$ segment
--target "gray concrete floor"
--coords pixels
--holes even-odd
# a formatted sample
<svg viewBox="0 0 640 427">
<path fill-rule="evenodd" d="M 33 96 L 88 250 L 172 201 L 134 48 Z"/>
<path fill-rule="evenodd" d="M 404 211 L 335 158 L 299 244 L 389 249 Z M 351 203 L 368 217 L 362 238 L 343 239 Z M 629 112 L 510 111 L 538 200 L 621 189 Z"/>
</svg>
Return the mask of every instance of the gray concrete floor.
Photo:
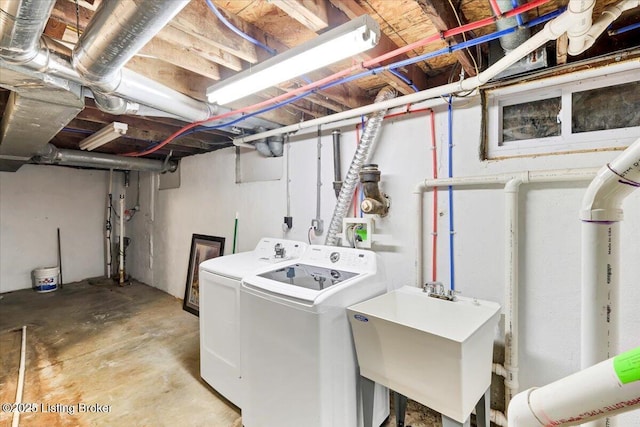
<svg viewBox="0 0 640 427">
<path fill-rule="evenodd" d="M 106 279 L 95 279 L 65 285 L 62 289 L 48 293 L 37 293 L 30 289 L 4 294 L 0 302 L 0 403 L 15 402 L 15 397 L 19 364 L 22 326 L 27 325 L 26 375 L 23 400 L 34 412 L 22 413 L 19 426 L 194 426 L 241 427 L 240 411 L 201 380 L 199 372 L 199 333 L 198 318 L 182 309 L 182 301 L 151 287 L 134 281 L 130 286 L 120 287 Z M 441 425 L 439 415 L 410 400 L 407 410 L 406 424 L 415 427 L 435 427 Z M 12 417 L 10 413 L 0 412 L 0 427 L 10 426 Z M 392 414 L 386 426 L 396 426 L 392 408 Z M 96 412 L 97 408 L 109 412 Z"/>
<path fill-rule="evenodd" d="M 23 402 L 36 404 L 34 412 L 21 414 L 19 426 L 241 426 L 239 410 L 219 396 L 199 378 L 199 355 L 198 318 L 182 309 L 182 302 L 154 288 L 135 282 L 125 287 L 119 287 L 107 280 L 90 280 L 67 285 L 55 292 L 42 293 L 26 290 L 4 294 L 0 302 L 0 403 L 14 402 L 20 357 L 21 327 L 27 325 L 26 373 Z M 0 426 L 11 426 L 11 414 L 0 411 Z M 97 405 L 109 412 L 87 412 Z"/>
</svg>

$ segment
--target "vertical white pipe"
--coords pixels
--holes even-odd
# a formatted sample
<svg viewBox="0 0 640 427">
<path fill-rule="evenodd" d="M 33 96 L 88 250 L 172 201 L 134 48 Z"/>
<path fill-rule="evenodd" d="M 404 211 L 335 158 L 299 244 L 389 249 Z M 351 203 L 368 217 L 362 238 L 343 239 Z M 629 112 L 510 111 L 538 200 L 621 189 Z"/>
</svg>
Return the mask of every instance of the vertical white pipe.
<svg viewBox="0 0 640 427">
<path fill-rule="evenodd" d="M 22 402 L 22 401 L 25 373 L 26 349 L 26 326 L 22 326 L 22 338 L 21 347 L 20 362 L 18 380 L 17 388 L 16 393 L 16 406 L 19 406 Z M 21 411 L 17 408 L 15 408 L 12 421 L 12 427 L 17 427 L 19 424 L 19 420 Z"/>
<path fill-rule="evenodd" d="M 423 223 L 424 219 L 423 208 L 423 194 L 426 190 L 425 184 L 419 184 L 414 191 L 414 206 L 415 212 L 413 217 L 417 219 L 415 223 L 416 229 L 416 237 L 415 250 L 416 258 L 415 262 L 416 266 L 416 286 L 421 288 L 424 284 L 423 279 L 423 263 L 424 265 L 423 256 L 423 233 L 424 228 Z"/>
<path fill-rule="evenodd" d="M 505 388 L 505 408 L 507 408 L 512 397 L 519 391 L 519 377 L 518 372 L 519 368 L 518 317 L 518 296 L 519 292 L 518 285 L 518 276 L 519 266 L 518 262 L 519 252 L 519 237 L 518 230 L 519 226 L 518 215 L 519 189 L 524 180 L 515 177 L 507 182 L 504 189 L 505 197 L 505 306 L 505 358 L 504 367 L 507 373 L 504 380 Z"/>
<path fill-rule="evenodd" d="M 120 216 L 119 220 L 120 224 L 119 249 L 119 283 L 122 284 L 124 283 L 124 250 L 125 252 L 124 243 L 124 212 L 125 198 L 124 194 L 120 194 Z"/>
<path fill-rule="evenodd" d="M 582 326 L 581 337 L 582 343 L 581 366 L 585 368 L 607 359 L 616 351 L 618 307 L 619 261 L 619 234 L 620 224 L 616 222 L 607 223 L 586 222 L 582 223 L 582 289 L 581 306 Z"/>
</svg>

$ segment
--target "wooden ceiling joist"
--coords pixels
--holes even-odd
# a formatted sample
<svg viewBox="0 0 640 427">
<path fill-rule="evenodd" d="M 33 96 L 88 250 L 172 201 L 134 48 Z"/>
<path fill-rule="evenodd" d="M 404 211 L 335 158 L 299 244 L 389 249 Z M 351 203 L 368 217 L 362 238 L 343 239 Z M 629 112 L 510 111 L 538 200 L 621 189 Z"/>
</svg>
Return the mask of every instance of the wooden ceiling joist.
<svg viewBox="0 0 640 427">
<path fill-rule="evenodd" d="M 173 45 L 184 47 L 193 53 L 227 68 L 236 71 L 242 70 L 242 62 L 238 57 L 220 49 L 207 42 L 197 37 L 171 26 L 166 26 L 156 35 L 156 39 L 162 40 Z"/>
<path fill-rule="evenodd" d="M 333 5 L 344 13 L 345 17 L 345 21 L 356 18 L 367 13 L 355 0 L 329 0 Z M 398 48 L 398 46 L 387 36 L 381 32 L 380 40 L 377 46 L 361 55 L 367 58 L 371 59 Z M 411 77 L 411 81 L 417 88 L 421 90 L 427 87 L 426 75 L 414 64 L 405 67 Z M 398 90 L 404 94 L 412 93 L 413 89 L 405 82 L 400 78 L 389 72 L 385 72 L 384 77 Z M 391 60 L 385 61 L 379 65 L 383 65 L 408 58 L 405 54 L 397 56 Z"/>
<path fill-rule="evenodd" d="M 162 40 L 152 39 L 139 51 L 139 56 L 149 56 L 188 70 L 214 80 L 220 80 L 220 70 L 216 64 L 200 56 L 188 51 L 184 48 L 174 44 L 163 42 Z"/>
<path fill-rule="evenodd" d="M 275 5 L 309 29 L 316 32 L 328 27 L 329 23 L 327 11 L 327 0 L 272 0 L 271 3 Z"/>
<path fill-rule="evenodd" d="M 258 62 L 258 57 L 256 51 L 255 45 L 236 34 L 228 28 L 218 19 L 215 16 L 204 1 L 192 1 L 171 21 L 170 25 L 196 37 L 246 61 L 250 63 L 254 63 Z"/>
<path fill-rule="evenodd" d="M 439 0 L 416 0 L 421 7 L 426 16 L 430 19 L 434 26 L 441 32 L 449 29 L 458 27 L 460 24 L 450 3 Z M 474 76 L 477 74 L 475 62 L 468 50 L 458 50 L 453 53 L 462 66 L 468 76 Z M 457 35 L 452 38 L 456 43 L 460 43 L 464 41 L 463 35 Z M 465 24 L 464 20 L 461 24 Z"/>
</svg>

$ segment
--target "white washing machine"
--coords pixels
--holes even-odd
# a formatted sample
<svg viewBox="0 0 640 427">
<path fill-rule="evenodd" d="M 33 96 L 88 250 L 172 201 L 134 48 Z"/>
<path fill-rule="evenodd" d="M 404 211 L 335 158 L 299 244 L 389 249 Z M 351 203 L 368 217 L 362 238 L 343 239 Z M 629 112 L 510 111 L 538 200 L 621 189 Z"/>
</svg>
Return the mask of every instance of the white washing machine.
<svg viewBox="0 0 640 427">
<path fill-rule="evenodd" d="M 271 238 L 262 238 L 253 251 L 218 257 L 202 262 L 199 267 L 200 288 L 199 303 L 200 338 L 200 365 L 201 377 L 221 394 L 238 407 L 242 407 L 242 394 L 240 332 L 241 321 L 239 308 L 241 279 L 261 268 L 291 261 L 300 257 L 308 245 L 302 242 Z"/>
<path fill-rule="evenodd" d="M 243 279 L 240 302 L 243 325 L 241 332 L 243 378 L 246 393 L 243 400 L 242 419 L 244 427 L 354 427 L 362 425 L 358 370 L 354 348 L 345 307 L 387 292 L 387 284 L 377 256 L 374 252 L 356 249 L 310 245 L 299 260 L 262 271 Z M 388 390 L 377 384 L 374 405 L 374 425 L 381 425 L 389 414 Z"/>
</svg>

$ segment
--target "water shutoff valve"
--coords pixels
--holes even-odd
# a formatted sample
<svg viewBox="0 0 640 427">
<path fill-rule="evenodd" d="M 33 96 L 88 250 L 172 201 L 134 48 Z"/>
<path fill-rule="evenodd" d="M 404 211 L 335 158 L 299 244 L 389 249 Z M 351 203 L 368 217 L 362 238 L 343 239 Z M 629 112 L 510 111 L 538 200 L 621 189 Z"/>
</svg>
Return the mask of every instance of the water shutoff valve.
<svg viewBox="0 0 640 427">
<path fill-rule="evenodd" d="M 377 164 L 365 164 L 359 173 L 360 181 L 362 184 L 365 198 L 361 203 L 361 208 L 364 213 L 371 214 L 376 214 L 383 217 L 387 215 L 390 205 L 390 201 L 387 195 L 381 192 L 379 186 L 381 172 L 379 170 Z"/>
</svg>

